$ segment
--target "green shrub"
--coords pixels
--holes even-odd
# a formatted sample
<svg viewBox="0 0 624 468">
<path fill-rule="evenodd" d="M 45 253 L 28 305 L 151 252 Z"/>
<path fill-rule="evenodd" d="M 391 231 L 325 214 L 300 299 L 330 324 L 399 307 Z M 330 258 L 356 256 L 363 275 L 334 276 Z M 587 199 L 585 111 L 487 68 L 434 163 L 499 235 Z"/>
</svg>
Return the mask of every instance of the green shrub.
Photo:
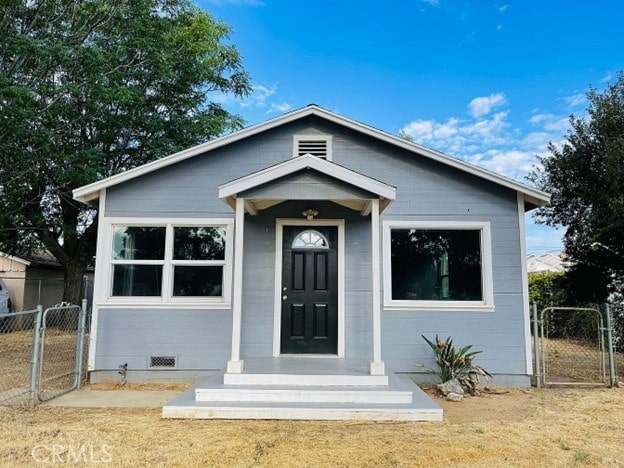
<svg viewBox="0 0 624 468">
<path fill-rule="evenodd" d="M 540 308 L 549 307 L 559 307 L 567 305 L 568 301 L 565 276 L 564 272 L 547 272 L 540 272 L 530 273 L 528 277 L 529 295 L 531 304 L 536 302 Z"/>
<path fill-rule="evenodd" d="M 487 378 L 492 376 L 484 368 L 473 364 L 474 357 L 482 351 L 470 351 L 472 345 L 465 346 L 456 350 L 450 337 L 443 341 L 436 334 L 435 343 L 432 342 L 423 335 L 421 335 L 433 350 L 435 355 L 434 360 L 437 366 L 437 370 L 432 369 L 419 365 L 423 369 L 438 376 L 443 383 L 453 378 L 457 379 L 464 389 L 472 395 L 476 394 L 476 387 L 480 375 Z"/>
</svg>

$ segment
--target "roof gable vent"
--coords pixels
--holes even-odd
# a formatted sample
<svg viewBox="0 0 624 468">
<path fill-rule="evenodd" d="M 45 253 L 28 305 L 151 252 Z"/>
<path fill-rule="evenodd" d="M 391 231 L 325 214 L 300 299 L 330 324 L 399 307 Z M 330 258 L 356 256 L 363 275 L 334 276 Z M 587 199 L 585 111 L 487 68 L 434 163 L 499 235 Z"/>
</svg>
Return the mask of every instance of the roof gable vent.
<svg viewBox="0 0 624 468">
<path fill-rule="evenodd" d="M 327 135 L 294 135 L 294 148 L 293 157 L 302 156 L 308 154 L 324 159 L 331 160 L 331 136 Z"/>
</svg>

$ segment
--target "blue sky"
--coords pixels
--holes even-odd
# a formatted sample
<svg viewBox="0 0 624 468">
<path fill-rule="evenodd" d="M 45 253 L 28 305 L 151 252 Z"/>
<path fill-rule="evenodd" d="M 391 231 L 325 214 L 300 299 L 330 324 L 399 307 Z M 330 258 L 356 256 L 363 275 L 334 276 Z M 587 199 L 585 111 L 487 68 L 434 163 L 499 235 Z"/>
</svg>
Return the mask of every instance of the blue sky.
<svg viewBox="0 0 624 468">
<path fill-rule="evenodd" d="M 584 115 L 585 94 L 590 84 L 599 89 L 615 78 L 616 71 L 624 69 L 624 41 L 621 35 L 624 24 L 624 2 L 612 0 L 593 2 L 569 1 L 488 1 L 414 0 L 378 1 L 197 0 L 197 4 L 233 27 L 232 41 L 239 49 L 254 86 L 254 93 L 243 101 L 215 95 L 227 109 L 243 116 L 250 125 L 312 103 L 394 134 L 405 131 L 417 142 L 522 181 L 536 162 L 535 154 L 546 154 L 547 142 L 561 143 L 566 132 L 569 114 Z M 560 250 L 562 231 L 534 225 L 531 215 L 527 215 L 527 245 L 529 252 Z"/>
</svg>

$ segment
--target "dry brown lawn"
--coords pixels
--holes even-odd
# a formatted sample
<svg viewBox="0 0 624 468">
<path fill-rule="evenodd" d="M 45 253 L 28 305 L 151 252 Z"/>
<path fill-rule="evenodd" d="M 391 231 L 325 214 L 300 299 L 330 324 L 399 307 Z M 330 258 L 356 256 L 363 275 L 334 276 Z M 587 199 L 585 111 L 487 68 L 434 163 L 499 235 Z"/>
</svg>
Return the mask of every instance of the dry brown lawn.
<svg viewBox="0 0 624 468">
<path fill-rule="evenodd" d="M 80 446 L 85 447 L 86 461 L 106 461 L 109 453 L 113 466 L 454 466 L 624 466 L 624 389 L 513 389 L 502 393 L 466 398 L 461 404 L 437 400 L 445 409 L 445 421 L 435 423 L 385 423 L 361 422 L 163 420 L 158 409 L 87 409 L 40 407 L 34 410 L 0 406 L 0 466 L 34 466 L 33 453 L 40 459 L 51 456 L 52 450 L 58 451 L 57 464 L 68 461 L 72 450 L 80 455 Z"/>
</svg>

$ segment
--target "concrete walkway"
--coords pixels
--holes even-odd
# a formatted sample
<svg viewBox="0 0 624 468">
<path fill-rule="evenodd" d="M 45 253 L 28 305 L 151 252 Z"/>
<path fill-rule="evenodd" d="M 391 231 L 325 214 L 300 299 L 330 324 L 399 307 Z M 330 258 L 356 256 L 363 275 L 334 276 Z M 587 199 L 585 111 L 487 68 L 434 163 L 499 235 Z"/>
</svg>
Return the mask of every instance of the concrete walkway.
<svg viewBox="0 0 624 468">
<path fill-rule="evenodd" d="M 45 406 L 60 407 L 108 408 L 159 408 L 165 405 L 167 402 L 181 393 L 181 391 L 170 390 L 148 391 L 122 390 L 88 390 L 82 389 L 73 391 L 52 400 L 44 404 Z"/>
</svg>

